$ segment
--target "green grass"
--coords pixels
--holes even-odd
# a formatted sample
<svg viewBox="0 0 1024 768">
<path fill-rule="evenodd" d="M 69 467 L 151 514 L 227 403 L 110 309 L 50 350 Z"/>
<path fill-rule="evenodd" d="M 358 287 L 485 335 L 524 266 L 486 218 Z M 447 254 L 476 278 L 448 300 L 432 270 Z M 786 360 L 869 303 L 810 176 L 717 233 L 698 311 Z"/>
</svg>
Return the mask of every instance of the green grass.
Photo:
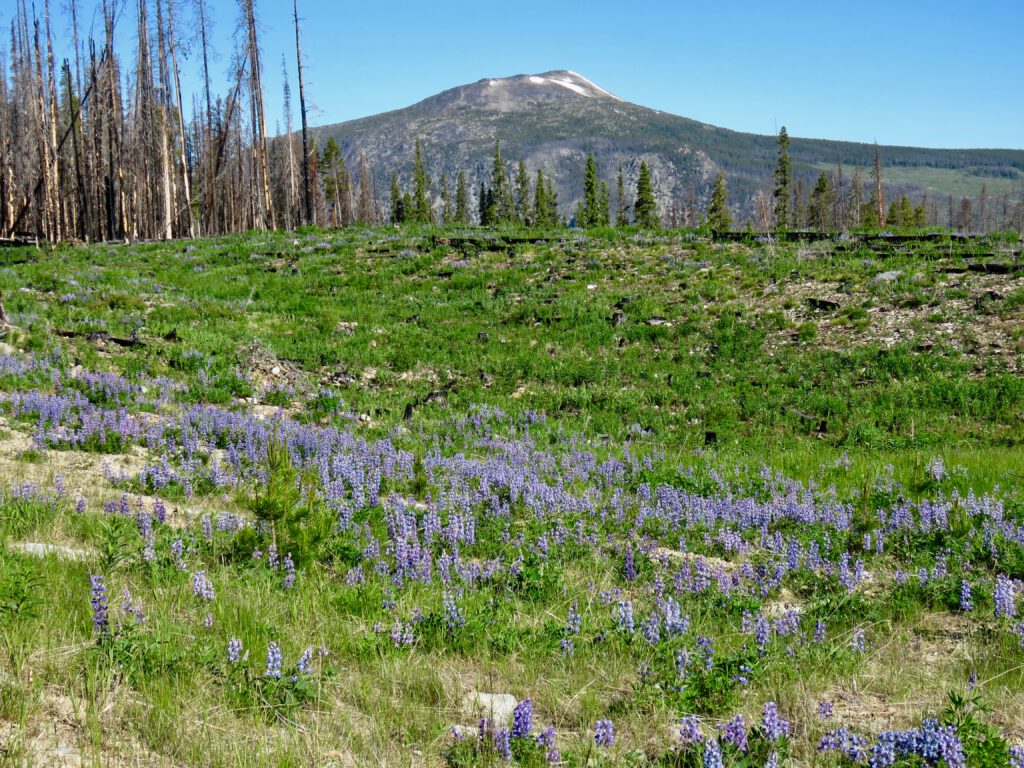
<svg viewBox="0 0 1024 768">
<path fill-rule="evenodd" d="M 846 505 L 856 523 L 833 540 L 820 524 L 745 531 L 742 553 L 700 529 L 667 529 L 657 520 L 634 528 L 611 513 L 610 488 L 588 497 L 606 516 L 566 503 L 556 518 L 540 519 L 507 491 L 508 516 L 482 517 L 474 543 L 461 545 L 466 563 L 522 558 L 517 574 L 481 583 L 458 598 L 466 626 L 447 627 L 445 589 L 371 574 L 349 581 L 372 533 L 385 540 L 389 524 L 382 507 L 356 508 L 353 527 L 335 530 L 338 512 L 317 500 L 317 479 L 301 478 L 268 459 L 266 482 L 247 478 L 230 492 L 197 483 L 191 495 L 178 483 L 159 490 L 135 480 L 69 487 L 65 498 L 0 501 L 0 725 L 13 735 L 0 762 L 42 761 L 46 722 L 67 722 L 85 763 L 112 764 L 126 756 L 200 766 L 485 764 L 494 756 L 452 746 L 449 725 L 473 723 L 459 709 L 465 690 L 506 691 L 534 700 L 536 723 L 555 723 L 567 764 L 669 765 L 684 759 L 669 737 L 681 713 L 699 713 L 708 729 L 737 711 L 754 724 L 769 699 L 797 724 L 789 755 L 801 765 L 839 766 L 815 751 L 826 726 L 813 714 L 821 698 L 887 704 L 884 715 L 901 728 L 942 707 L 945 695 L 977 670 L 999 726 L 1017 738 L 1024 691 L 1017 638 L 992 617 L 992 590 L 977 580 L 977 617 L 958 613 L 959 578 L 1024 573 L 1020 546 L 999 535 L 991 548 L 971 523 L 945 534 L 893 536 L 891 551 L 862 553 L 876 580 L 849 595 L 830 577 L 795 576 L 763 595 L 693 594 L 684 599 L 690 634 L 653 644 L 617 629 L 613 611 L 620 598 L 636 602 L 638 627 L 653 607 L 654 577 L 670 584 L 689 550 L 730 565 L 771 566 L 773 532 L 821 543 L 831 556 L 878 530 L 878 511 L 931 498 L 950 502 L 991 493 L 1014 524 L 1022 520 L 1024 373 L 1024 276 L 950 272 L 967 264 L 956 246 L 930 245 L 889 253 L 818 246 L 717 245 L 683 233 L 557 233 L 546 241 L 480 251 L 433 244 L 432 231 L 356 230 L 261 234 L 179 243 L 27 251 L 28 263 L 0 268 L 0 292 L 14 328 L 6 340 L 23 351 L 52 357 L 74 389 L 95 403 L 160 420 L 198 404 L 270 417 L 281 407 L 296 421 L 347 430 L 357 442 L 384 440 L 412 457 L 410 477 L 389 480 L 382 491 L 419 505 L 440 492 L 423 466 L 438 454 L 478 460 L 500 456 L 508 444 L 532 446 L 526 461 L 553 461 L 565 475 L 582 454 L 635 464 L 618 483 L 629 494 L 666 485 L 704 496 L 724 492 L 763 500 L 785 486 L 762 468 L 803 484 L 801 492 Z M 62 446 L 0 455 L 6 487 L 63 469 L 75 483 L 107 458 L 185 461 L 178 452 L 108 440 L 71 453 Z M 828 644 L 775 641 L 764 655 L 752 651 L 743 612 L 798 600 L 807 622 L 828 620 Z M 253 527 L 206 536 L 199 518 L 224 510 L 276 520 L 275 536 L 292 547 L 300 570 L 293 589 L 252 550 L 266 551 L 271 537 Z M 135 517 L 102 514 L 99 505 L 123 492 L 159 495 L 177 514 L 156 532 L 155 559 L 147 562 Z M 51 391 L 54 381 L 12 368 L 0 370 L 1 446 L 37 430 L 38 416 L 14 417 L 13 392 Z M 714 639 L 717 663 L 676 691 L 676 653 L 701 635 Z M 288 674 L 307 647 L 328 651 L 300 685 L 262 675 L 269 642 L 279 642 Z M 99 642 L 90 617 L 89 576 L 105 575 L 113 633 Z M 9 545 L 28 540 L 69 544 L 88 553 L 84 562 L 30 557 Z M 83 372 L 118 372 L 149 390 L 113 395 L 88 384 Z M 948 571 L 926 587 L 895 584 L 897 567 L 933 567 L 948 557 Z M 614 749 L 594 752 L 593 725 L 613 718 L 620 740 Z M 561 653 L 568 614 L 575 601 L 583 623 L 573 654 Z M 389 636 L 394 621 L 415 621 L 415 645 L 397 648 Z M 143 624 L 117 605 L 125 588 L 144 610 Z M 249 656 L 240 666 L 226 660 L 228 641 L 238 638 Z M 576 523 L 602 533 L 594 546 L 574 542 Z M 192 588 L 201 569 L 217 596 L 207 603 Z M 204 471 L 225 457 L 203 447 L 192 459 Z M 86 334 L 100 332 L 143 343 L 130 348 Z M 867 653 L 850 648 L 856 628 L 867 633 Z M 626 550 L 635 554 L 638 580 L 626 577 Z M 900 269 L 895 282 L 871 284 L 875 274 Z M 541 537 L 557 552 L 550 560 L 536 555 Z M 73 511 L 78 492 L 89 496 L 89 512 Z M 911 654 L 935 651 L 933 660 L 906 665 Z M 585 479 L 567 481 L 566 493 L 584 493 Z M 853 723 L 876 731 L 870 710 Z M 934 479 L 936 458 L 951 474 Z M 180 538 L 184 569 L 171 554 Z"/>
<path fill-rule="evenodd" d="M 886 183 L 900 185 L 904 184 L 926 189 L 943 197 L 954 195 L 959 206 L 959 198 L 968 197 L 974 200 L 979 196 L 982 186 L 986 186 L 990 201 L 1007 193 L 1012 200 L 1020 196 L 1021 184 L 1020 179 L 985 176 L 973 173 L 968 169 L 886 166 L 883 171 L 883 177 Z M 819 170 L 829 172 L 835 171 L 834 165 L 818 163 L 814 167 Z M 940 222 L 945 220 L 945 200 L 939 200 Z M 870 178 L 871 168 L 863 166 L 860 170 L 863 179 Z M 849 168 L 850 176 L 857 169 Z"/>
</svg>

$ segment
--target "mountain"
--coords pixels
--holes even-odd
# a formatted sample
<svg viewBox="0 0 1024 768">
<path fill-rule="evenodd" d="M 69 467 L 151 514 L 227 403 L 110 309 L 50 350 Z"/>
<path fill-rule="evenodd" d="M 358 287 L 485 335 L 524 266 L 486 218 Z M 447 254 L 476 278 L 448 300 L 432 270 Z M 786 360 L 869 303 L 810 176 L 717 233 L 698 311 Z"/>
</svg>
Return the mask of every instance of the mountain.
<svg viewBox="0 0 1024 768">
<path fill-rule="evenodd" d="M 415 138 L 422 140 L 429 172 L 436 183 L 443 171 L 453 181 L 459 170 L 465 171 L 474 197 L 481 181 L 489 182 L 495 138 L 500 139 L 504 158 L 512 164 L 524 159 L 533 177 L 538 166 L 554 179 L 563 213 L 570 215 L 582 194 L 582 173 L 587 152 L 593 152 L 615 202 L 615 178 L 620 165 L 627 177 L 627 199 L 631 196 L 642 159 L 650 166 L 662 215 L 672 206 L 694 198 L 705 201 L 717 171 L 724 170 L 734 206 L 741 215 L 750 214 L 756 192 L 770 189 L 777 152 L 776 137 L 737 132 L 630 103 L 572 71 L 556 71 L 485 80 L 447 90 L 404 109 L 314 129 L 320 147 L 334 136 L 350 168 L 355 168 L 361 154 L 368 160 L 379 195 L 385 193 L 392 169 L 406 185 L 410 181 Z M 1024 150 L 952 150 L 881 146 L 880 151 L 889 196 L 905 193 L 918 197 L 926 193 L 944 215 L 948 195 L 976 197 L 984 183 L 992 200 L 1005 193 L 1019 199 L 1024 181 Z M 791 138 L 791 152 L 795 177 L 809 187 L 822 170 L 832 170 L 841 160 L 848 178 L 854 165 L 866 170 L 873 162 L 875 145 L 837 141 Z"/>
</svg>

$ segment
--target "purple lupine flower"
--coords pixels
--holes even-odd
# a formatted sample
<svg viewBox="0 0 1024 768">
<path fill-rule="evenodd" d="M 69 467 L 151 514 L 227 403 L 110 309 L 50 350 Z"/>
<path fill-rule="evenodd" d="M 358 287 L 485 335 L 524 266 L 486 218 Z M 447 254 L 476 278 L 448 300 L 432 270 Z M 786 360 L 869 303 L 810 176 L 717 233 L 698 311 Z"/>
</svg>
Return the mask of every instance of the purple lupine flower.
<svg viewBox="0 0 1024 768">
<path fill-rule="evenodd" d="M 823 720 L 827 720 L 832 718 L 834 710 L 834 706 L 831 701 L 823 700 L 818 703 L 818 710 L 819 718 Z"/>
<path fill-rule="evenodd" d="M 303 652 L 298 661 L 296 666 L 298 673 L 305 675 L 310 675 L 312 672 L 311 665 L 313 653 L 313 647 L 307 647 Z"/>
<path fill-rule="evenodd" d="M 868 740 L 863 737 L 851 732 L 844 727 L 825 734 L 820 740 L 818 751 L 825 753 L 836 752 L 842 753 L 851 760 L 858 763 L 866 760 Z"/>
<path fill-rule="evenodd" d="M 512 756 L 510 738 L 510 732 L 508 728 L 502 727 L 494 729 L 493 736 L 493 743 L 496 753 L 502 757 L 506 762 L 511 762 Z"/>
<path fill-rule="evenodd" d="M 276 545 L 276 543 L 271 543 L 268 549 L 268 563 L 272 569 L 276 569 L 279 564 L 279 557 Z"/>
<path fill-rule="evenodd" d="M 621 630 L 627 633 L 632 634 L 635 630 L 633 607 L 631 601 L 620 601 L 618 605 L 618 625 Z"/>
<path fill-rule="evenodd" d="M 704 743 L 704 749 L 702 763 L 702 768 L 724 768 L 721 749 L 717 740 L 713 738 L 709 738 Z"/>
<path fill-rule="evenodd" d="M 813 644 L 820 644 L 824 642 L 827 631 L 825 622 L 819 619 L 816 623 L 812 639 Z"/>
<path fill-rule="evenodd" d="M 1010 764 L 1011 768 L 1024 768 L 1024 746 L 1010 746 Z"/>
<path fill-rule="evenodd" d="M 578 606 L 577 601 L 573 601 L 569 611 L 565 630 L 570 634 L 576 635 L 580 633 L 582 626 L 582 618 L 578 610 Z"/>
<path fill-rule="evenodd" d="M 445 615 L 445 621 L 449 631 L 454 632 L 465 625 L 466 621 L 463 613 L 456 600 L 455 596 L 445 590 L 443 597 L 443 604 Z"/>
<path fill-rule="evenodd" d="M 294 585 L 296 577 L 296 569 L 290 552 L 285 557 L 283 563 L 285 574 L 283 585 L 284 589 L 291 589 Z"/>
<path fill-rule="evenodd" d="M 565 637 L 560 640 L 560 646 L 563 656 L 569 657 L 574 655 L 575 651 L 575 645 L 572 637 Z"/>
<path fill-rule="evenodd" d="M 718 726 L 718 730 L 722 731 L 722 739 L 726 742 L 730 743 L 740 751 L 744 753 L 748 751 L 747 732 L 742 714 L 738 714 L 725 723 Z"/>
<path fill-rule="evenodd" d="M 690 658 L 689 653 L 684 649 L 679 649 L 676 654 L 676 668 L 679 678 L 685 680 L 687 673 L 687 669 Z"/>
<path fill-rule="evenodd" d="M 856 653 L 863 653 L 866 649 L 866 637 L 864 629 L 860 627 L 855 627 L 851 637 L 851 648 Z"/>
<path fill-rule="evenodd" d="M 695 715 L 686 715 L 681 718 L 679 735 L 682 742 L 687 745 L 702 742 L 703 736 L 700 730 L 698 720 Z"/>
<path fill-rule="evenodd" d="M 561 755 L 556 746 L 556 732 L 554 726 L 547 726 L 537 737 L 537 741 L 541 746 L 545 747 L 545 761 L 550 765 L 554 765 L 561 762 Z"/>
<path fill-rule="evenodd" d="M 137 624 L 145 623 L 145 617 L 142 605 L 141 600 L 136 601 L 132 596 L 129 589 L 126 586 L 123 591 L 119 606 L 122 612 L 133 616 Z"/>
<path fill-rule="evenodd" d="M 91 589 L 91 601 L 93 616 L 93 626 L 96 633 L 102 637 L 110 633 L 107 594 L 107 590 L 103 575 L 94 575 L 90 577 Z"/>
<path fill-rule="evenodd" d="M 771 628 L 767 618 L 760 612 L 758 612 L 755 622 L 754 630 L 755 642 L 757 646 L 759 654 L 763 656 L 767 653 L 767 647 L 771 638 Z"/>
<path fill-rule="evenodd" d="M 648 643 L 655 646 L 660 640 L 660 635 L 661 619 L 657 614 L 652 612 L 644 622 L 641 628 L 641 634 Z"/>
<path fill-rule="evenodd" d="M 762 731 L 765 738 L 770 741 L 776 742 L 789 735 L 790 731 L 790 723 L 782 718 L 779 714 L 776 702 L 770 701 L 765 703 L 763 710 L 762 723 Z"/>
<path fill-rule="evenodd" d="M 395 647 L 399 648 L 413 645 L 415 641 L 415 635 L 412 625 L 401 621 L 397 617 L 390 631 L 390 639 Z"/>
<path fill-rule="evenodd" d="M 1011 618 L 1015 617 L 1017 612 L 1016 607 L 1015 590 L 1013 581 L 1003 574 L 999 574 L 996 578 L 994 593 L 995 615 L 998 618 L 1002 617 Z"/>
<path fill-rule="evenodd" d="M 972 600 L 972 593 L 970 584 L 968 580 L 964 579 L 961 583 L 960 596 L 960 609 L 964 612 L 969 612 L 973 611 L 974 607 Z"/>
<path fill-rule="evenodd" d="M 778 751 L 773 751 L 769 756 L 765 764 L 764 768 L 779 768 L 780 764 L 780 759 Z"/>
<path fill-rule="evenodd" d="M 615 741 L 614 726 L 611 720 L 598 720 L 595 725 L 594 734 L 595 744 L 600 747 L 608 747 L 614 745 Z"/>
<path fill-rule="evenodd" d="M 629 547 L 626 551 L 624 557 L 624 576 L 627 581 L 634 581 L 637 577 L 637 572 L 635 567 L 634 554 L 632 547 Z"/>
<path fill-rule="evenodd" d="M 280 678 L 282 673 L 282 665 L 283 659 L 281 651 L 276 642 L 271 642 L 268 646 L 267 651 L 265 677 Z"/>
<path fill-rule="evenodd" d="M 531 732 L 532 726 L 533 706 L 530 698 L 526 698 L 516 706 L 513 712 L 513 724 L 511 734 L 512 738 L 528 738 Z"/>
<path fill-rule="evenodd" d="M 195 595 L 206 601 L 211 601 L 215 599 L 215 594 L 213 585 L 203 570 L 199 570 L 193 576 L 193 590 Z"/>
<path fill-rule="evenodd" d="M 235 664 L 240 662 L 243 649 L 243 644 L 241 640 L 237 638 L 233 638 L 228 642 L 227 655 L 229 663 Z"/>
<path fill-rule="evenodd" d="M 76 503 L 76 512 L 79 514 L 84 514 L 87 508 L 87 502 L 84 496 L 79 496 Z"/>
</svg>

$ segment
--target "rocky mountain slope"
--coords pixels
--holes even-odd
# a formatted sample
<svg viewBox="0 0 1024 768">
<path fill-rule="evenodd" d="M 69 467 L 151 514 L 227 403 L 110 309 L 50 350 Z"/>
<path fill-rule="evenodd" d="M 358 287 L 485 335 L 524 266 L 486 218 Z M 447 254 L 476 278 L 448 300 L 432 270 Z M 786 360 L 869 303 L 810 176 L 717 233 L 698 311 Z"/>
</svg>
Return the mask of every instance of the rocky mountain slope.
<svg viewBox="0 0 1024 768">
<path fill-rule="evenodd" d="M 725 171 L 737 212 L 749 214 L 756 191 L 769 188 L 776 155 L 776 138 L 733 131 L 632 104 L 572 71 L 487 79 L 447 90 L 404 109 L 315 129 L 321 145 L 333 135 L 351 168 L 362 154 L 373 169 L 379 195 L 384 193 L 393 168 L 405 182 L 410 178 L 414 142 L 418 136 L 424 144 L 428 168 L 436 182 L 443 170 L 452 180 L 460 169 L 465 171 L 474 191 L 489 175 L 495 138 L 501 139 L 504 156 L 513 162 L 525 160 L 532 174 L 538 166 L 554 178 L 563 212 L 569 215 L 581 195 L 583 165 L 587 153 L 593 151 L 614 198 L 615 176 L 621 164 L 631 190 L 642 159 L 650 166 L 663 216 L 674 202 L 679 205 L 694 197 L 703 201 L 719 168 Z M 1007 193 L 1019 198 L 1024 180 L 1024 150 L 943 150 L 885 146 L 880 148 L 891 193 L 927 193 L 933 197 L 976 195 L 984 183 L 992 196 Z M 873 160 L 874 145 L 793 138 L 791 149 L 796 176 L 811 184 L 816 175 L 841 160 L 850 174 L 852 165 L 867 168 Z"/>
</svg>

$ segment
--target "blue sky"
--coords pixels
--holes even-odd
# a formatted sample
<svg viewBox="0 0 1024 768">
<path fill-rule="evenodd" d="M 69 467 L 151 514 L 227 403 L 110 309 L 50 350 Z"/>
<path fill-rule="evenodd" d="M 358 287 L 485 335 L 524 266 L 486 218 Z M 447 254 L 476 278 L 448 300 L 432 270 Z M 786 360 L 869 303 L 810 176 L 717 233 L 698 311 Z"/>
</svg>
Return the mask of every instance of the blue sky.
<svg viewBox="0 0 1024 768">
<path fill-rule="evenodd" d="M 919 146 L 1024 148 L 1024 57 L 1021 53 L 1024 7 L 1022 0 L 976 0 L 972 3 L 910 0 L 843 2 L 667 2 L 646 0 L 557 3 L 520 0 L 513 4 L 463 1 L 338 3 L 327 0 L 300 0 L 309 99 L 314 105 L 313 124 L 335 122 L 406 106 L 443 89 L 487 77 L 570 68 L 628 101 L 737 130 L 771 134 L 784 124 L 792 135 Z M 281 119 L 281 57 L 284 53 L 294 81 L 294 45 L 290 1 L 257 0 L 266 72 L 269 128 Z M 207 0 L 214 21 L 215 71 L 222 76 L 230 63 L 231 37 L 238 15 L 235 1 Z M 133 4 L 121 16 L 121 46 L 132 51 Z M 85 21 L 93 17 L 91 0 L 78 0 Z M 6 26 L 12 12 L 0 8 L 0 19 Z"/>
</svg>

